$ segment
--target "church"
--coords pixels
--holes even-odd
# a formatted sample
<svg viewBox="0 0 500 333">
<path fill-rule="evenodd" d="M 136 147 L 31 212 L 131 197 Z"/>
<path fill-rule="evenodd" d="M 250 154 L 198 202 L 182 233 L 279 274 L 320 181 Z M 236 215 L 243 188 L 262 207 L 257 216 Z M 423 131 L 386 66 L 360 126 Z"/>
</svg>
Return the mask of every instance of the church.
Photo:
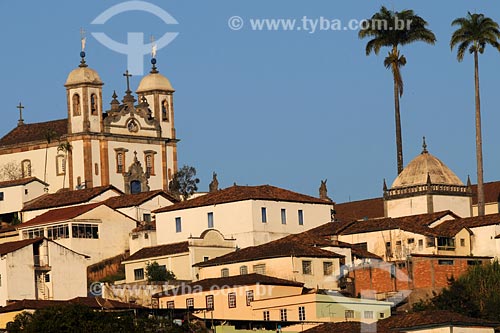
<svg viewBox="0 0 500 333">
<path fill-rule="evenodd" d="M 149 74 L 142 78 L 134 96 L 130 88 L 128 70 L 124 75 L 127 80 L 127 90 L 122 100 L 114 93 L 108 110 L 104 110 L 102 91 L 103 82 L 98 73 L 87 65 L 84 50 L 80 54 L 81 60 L 79 66 L 69 73 L 65 85 L 67 100 L 67 118 L 39 123 L 24 123 L 22 116 L 22 104 L 18 105 L 20 116 L 17 126 L 0 139 L 0 168 L 11 169 L 10 178 L 36 177 L 47 184 L 46 191 L 55 192 L 61 189 L 71 190 L 111 185 L 126 193 L 135 193 L 160 189 L 167 190 L 169 182 L 177 169 L 177 139 L 175 135 L 173 98 L 174 90 L 169 80 L 158 71 L 155 57 L 151 59 L 152 68 Z"/>
</svg>

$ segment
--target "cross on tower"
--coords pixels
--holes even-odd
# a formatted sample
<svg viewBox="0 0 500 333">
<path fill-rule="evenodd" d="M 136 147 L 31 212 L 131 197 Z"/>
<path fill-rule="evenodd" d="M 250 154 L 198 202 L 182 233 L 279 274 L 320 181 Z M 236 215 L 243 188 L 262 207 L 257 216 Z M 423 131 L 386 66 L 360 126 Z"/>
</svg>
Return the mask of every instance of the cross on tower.
<svg viewBox="0 0 500 333">
<path fill-rule="evenodd" d="M 22 115 L 22 111 L 24 108 L 24 107 L 20 101 L 19 106 L 15 107 L 19 109 L 20 117 L 19 115 L 18 125 L 20 125 L 24 124 L 24 121 Z"/>
<path fill-rule="evenodd" d="M 127 85 L 127 91 L 125 92 L 129 93 L 131 92 L 130 90 L 130 86 L 129 79 L 132 75 L 133 74 L 129 74 L 128 68 L 125 73 L 122 75 L 126 77 Z"/>
</svg>

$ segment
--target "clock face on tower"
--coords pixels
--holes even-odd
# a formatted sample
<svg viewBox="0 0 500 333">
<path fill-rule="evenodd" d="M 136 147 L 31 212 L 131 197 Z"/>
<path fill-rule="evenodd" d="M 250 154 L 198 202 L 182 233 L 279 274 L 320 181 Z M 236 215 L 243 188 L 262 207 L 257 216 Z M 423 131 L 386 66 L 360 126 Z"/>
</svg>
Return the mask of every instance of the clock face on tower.
<svg viewBox="0 0 500 333">
<path fill-rule="evenodd" d="M 129 131 L 129 132 L 133 132 L 134 133 L 138 131 L 139 127 L 135 120 L 132 120 L 128 123 L 127 127 Z"/>
</svg>

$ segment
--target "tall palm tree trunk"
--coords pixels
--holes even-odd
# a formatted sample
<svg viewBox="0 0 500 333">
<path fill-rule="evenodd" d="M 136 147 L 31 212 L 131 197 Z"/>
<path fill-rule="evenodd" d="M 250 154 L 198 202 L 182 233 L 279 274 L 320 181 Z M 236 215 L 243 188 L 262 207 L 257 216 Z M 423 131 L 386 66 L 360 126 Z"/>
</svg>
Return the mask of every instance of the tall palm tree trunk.
<svg viewBox="0 0 500 333">
<path fill-rule="evenodd" d="M 45 153 L 45 161 L 44 165 L 45 163 L 44 170 L 44 181 L 46 184 L 47 169 L 47 165 L 48 149 L 48 145 L 49 145 L 47 142 Z"/>
<path fill-rule="evenodd" d="M 482 144 L 481 122 L 480 101 L 479 79 L 478 58 L 478 51 L 474 51 L 474 55 L 475 73 L 474 71 L 475 79 L 475 104 L 476 108 L 475 113 L 476 139 L 476 149 L 477 171 L 477 180 L 478 184 L 477 188 L 478 204 L 478 215 L 482 217 L 485 213 L 484 188 L 483 181 L 483 167 Z"/>
<path fill-rule="evenodd" d="M 403 170 L 403 161 L 402 140 L 402 136 L 401 121 L 400 114 L 399 91 L 399 87 L 398 82 L 394 79 L 394 93 L 395 111 L 395 115 L 396 137 L 397 159 L 397 170 L 399 175 Z"/>
</svg>

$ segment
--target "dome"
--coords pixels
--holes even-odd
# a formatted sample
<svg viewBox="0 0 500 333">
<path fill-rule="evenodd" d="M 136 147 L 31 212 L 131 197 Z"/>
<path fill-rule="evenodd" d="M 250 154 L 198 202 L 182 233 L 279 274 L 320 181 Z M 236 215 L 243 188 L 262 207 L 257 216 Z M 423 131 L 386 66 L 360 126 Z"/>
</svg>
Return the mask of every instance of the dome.
<svg viewBox="0 0 500 333">
<path fill-rule="evenodd" d="M 434 184 L 457 185 L 464 186 L 461 180 L 457 177 L 455 173 L 448 168 L 444 163 L 434 156 L 427 152 L 424 142 L 424 149 L 421 154 L 412 160 L 395 180 L 392 185 L 392 188 L 405 187 L 416 185 L 423 185 L 427 184 L 427 178 L 430 177 L 431 183 Z"/>
<path fill-rule="evenodd" d="M 174 91 L 174 90 L 170 82 L 166 77 L 156 71 L 155 73 L 151 73 L 147 75 L 141 80 L 136 93 L 140 94 L 145 92 L 157 90 L 166 91 Z"/>
<path fill-rule="evenodd" d="M 96 71 L 88 67 L 78 67 L 71 72 L 68 76 L 66 81 L 65 86 L 69 86 L 79 84 L 95 84 L 102 85 L 103 83 L 100 78 Z"/>
</svg>

